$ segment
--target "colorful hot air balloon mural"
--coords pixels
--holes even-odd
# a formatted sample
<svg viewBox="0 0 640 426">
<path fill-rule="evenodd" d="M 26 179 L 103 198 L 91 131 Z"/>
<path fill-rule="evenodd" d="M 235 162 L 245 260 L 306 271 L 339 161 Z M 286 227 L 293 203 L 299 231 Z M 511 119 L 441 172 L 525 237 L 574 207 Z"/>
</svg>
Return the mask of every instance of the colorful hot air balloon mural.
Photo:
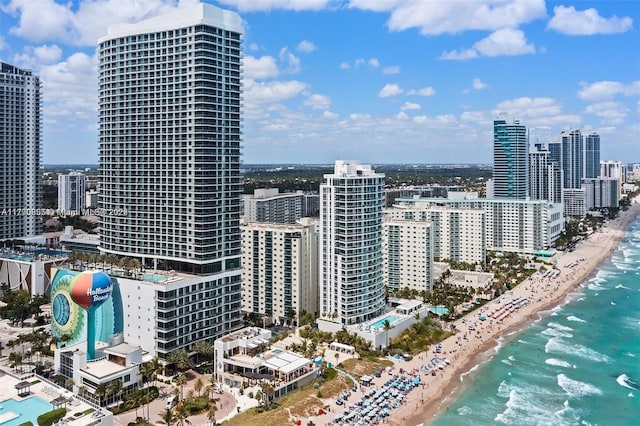
<svg viewBox="0 0 640 426">
<path fill-rule="evenodd" d="M 79 306 L 87 311 L 87 360 L 95 359 L 95 312 L 97 308 L 109 298 L 113 289 L 113 285 L 109 276 L 105 273 L 101 271 L 86 271 L 75 276 L 71 282 L 71 299 Z"/>
</svg>

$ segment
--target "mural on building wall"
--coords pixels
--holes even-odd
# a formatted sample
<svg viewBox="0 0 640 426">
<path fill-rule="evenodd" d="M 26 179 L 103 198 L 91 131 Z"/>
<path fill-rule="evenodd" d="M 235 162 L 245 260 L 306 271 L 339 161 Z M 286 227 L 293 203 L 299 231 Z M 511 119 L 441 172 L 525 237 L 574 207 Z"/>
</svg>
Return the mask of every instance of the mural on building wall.
<svg viewBox="0 0 640 426">
<path fill-rule="evenodd" d="M 72 297 L 74 280 L 80 272 L 62 269 L 52 269 L 53 278 L 51 284 L 52 324 L 52 335 L 58 339 L 58 347 L 67 346 L 86 341 L 88 329 L 87 324 L 88 318 L 87 311 L 77 304 Z M 95 340 L 107 343 L 113 334 L 123 332 L 123 315 L 122 300 L 117 279 L 111 277 L 111 297 L 106 298 L 100 305 L 95 307 Z"/>
</svg>

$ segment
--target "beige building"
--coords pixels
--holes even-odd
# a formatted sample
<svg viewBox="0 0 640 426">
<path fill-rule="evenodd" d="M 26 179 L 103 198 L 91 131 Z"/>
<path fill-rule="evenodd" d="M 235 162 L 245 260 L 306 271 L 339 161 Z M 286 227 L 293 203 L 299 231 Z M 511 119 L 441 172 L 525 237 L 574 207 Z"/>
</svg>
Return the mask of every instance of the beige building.
<svg viewBox="0 0 640 426">
<path fill-rule="evenodd" d="M 296 321 L 299 315 L 304 311 L 316 315 L 318 311 L 318 251 L 317 220 L 303 218 L 296 224 L 250 223 L 242 226 L 242 311 L 253 312 L 265 315 L 280 324 Z M 297 315 L 292 319 L 292 311 Z"/>
<path fill-rule="evenodd" d="M 439 260 L 445 260 L 462 261 L 470 263 L 484 263 L 486 256 L 486 245 L 485 212 L 481 209 L 462 209 L 425 203 L 415 203 L 415 205 L 407 204 L 400 204 L 391 209 L 385 210 L 385 217 L 404 220 L 423 221 L 430 222 L 432 227 L 431 233 L 433 242 L 432 259 Z"/>
<path fill-rule="evenodd" d="M 420 291 L 425 290 L 432 290 L 433 280 L 432 276 L 433 254 L 432 225 L 427 221 L 398 219 L 387 219 L 383 223 L 383 277 L 385 286 L 390 289 L 399 289 L 407 287 Z"/>
</svg>

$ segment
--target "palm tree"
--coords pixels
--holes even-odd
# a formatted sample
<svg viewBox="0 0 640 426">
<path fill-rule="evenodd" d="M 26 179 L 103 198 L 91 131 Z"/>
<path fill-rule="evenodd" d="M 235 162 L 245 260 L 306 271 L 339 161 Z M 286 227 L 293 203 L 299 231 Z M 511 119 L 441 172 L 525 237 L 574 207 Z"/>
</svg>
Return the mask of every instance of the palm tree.
<svg viewBox="0 0 640 426">
<path fill-rule="evenodd" d="M 275 389 L 272 384 L 268 381 L 265 380 L 260 383 L 260 386 L 267 399 L 267 405 L 270 406 L 272 398 L 275 393 Z"/>
<path fill-rule="evenodd" d="M 184 403 L 178 406 L 176 410 L 176 426 L 183 426 L 190 425 L 192 424 L 190 420 L 188 418 L 190 413 Z"/>
<path fill-rule="evenodd" d="M 193 363 L 189 356 L 188 352 L 184 349 L 178 349 L 169 353 L 167 357 L 167 361 L 175 366 L 178 370 L 183 371 L 193 367 Z"/>
<path fill-rule="evenodd" d="M 217 406 L 214 402 L 213 404 L 211 404 L 207 413 L 207 417 L 210 422 L 215 426 L 217 424 L 216 419 Z"/>
<path fill-rule="evenodd" d="M 334 355 L 334 356 L 336 359 L 335 366 L 337 366 L 339 362 L 339 358 L 340 356 L 339 352 L 336 351 Z"/>
<path fill-rule="evenodd" d="M 198 377 L 194 384 L 194 390 L 198 393 L 198 397 L 201 396 L 201 392 L 203 388 L 204 384 L 204 383 L 201 377 Z"/>
<path fill-rule="evenodd" d="M 157 423 L 163 424 L 168 426 L 172 426 L 175 425 L 177 420 L 176 417 L 171 409 L 167 408 L 161 414 L 161 420 Z"/>
<path fill-rule="evenodd" d="M 388 332 L 392 327 L 389 320 L 387 319 L 386 318 L 383 322 L 383 328 L 385 331 L 385 347 L 388 347 Z"/>
<path fill-rule="evenodd" d="M 204 340 L 201 340 L 196 342 L 193 346 L 193 350 L 206 359 L 211 361 L 213 366 L 214 348 L 212 344 Z"/>
<path fill-rule="evenodd" d="M 211 389 L 211 391 L 215 390 L 218 386 L 217 380 L 213 373 L 211 374 L 209 378 L 208 383 L 210 385 Z"/>
<path fill-rule="evenodd" d="M 13 370 L 17 372 L 17 367 L 22 364 L 22 362 L 23 358 L 21 354 L 16 352 L 11 352 L 9 355 L 10 366 L 15 369 Z"/>
<path fill-rule="evenodd" d="M 130 395 L 130 397 L 125 404 L 125 407 L 129 409 L 131 408 L 135 408 L 136 418 L 138 418 L 138 406 L 143 405 L 146 399 L 146 396 L 142 394 L 138 393 L 133 393 L 135 394 Z M 144 414 L 144 408 L 143 410 L 143 416 Z"/>
<path fill-rule="evenodd" d="M 105 383 L 101 383 L 97 385 L 94 395 L 98 398 L 98 402 L 101 407 L 102 405 L 103 400 L 108 393 L 108 385 Z"/>
<path fill-rule="evenodd" d="M 116 379 L 109 383 L 107 388 L 108 390 L 108 394 L 112 396 L 116 396 L 114 402 L 119 402 L 121 396 L 124 390 L 123 388 L 123 384 L 122 379 Z"/>
<path fill-rule="evenodd" d="M 179 385 L 180 391 L 181 399 L 184 399 L 183 390 L 184 385 L 187 383 L 187 379 L 185 375 L 182 373 L 181 373 L 176 377 L 175 382 L 178 387 Z"/>
</svg>

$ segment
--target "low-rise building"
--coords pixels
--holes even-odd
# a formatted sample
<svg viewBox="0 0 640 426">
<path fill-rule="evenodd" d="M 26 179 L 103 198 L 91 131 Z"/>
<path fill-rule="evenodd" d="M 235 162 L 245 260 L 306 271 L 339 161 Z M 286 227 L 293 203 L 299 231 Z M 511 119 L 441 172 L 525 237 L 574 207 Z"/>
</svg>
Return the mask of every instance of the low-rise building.
<svg viewBox="0 0 640 426">
<path fill-rule="evenodd" d="M 214 371 L 218 381 L 232 387 L 239 387 L 243 384 L 250 385 L 267 381 L 274 387 L 273 400 L 309 383 L 318 376 L 319 370 L 317 365 L 310 359 L 287 350 L 275 349 L 270 348 L 271 331 L 255 327 L 248 327 L 217 339 L 214 343 L 214 356 L 215 360 Z"/>
</svg>

